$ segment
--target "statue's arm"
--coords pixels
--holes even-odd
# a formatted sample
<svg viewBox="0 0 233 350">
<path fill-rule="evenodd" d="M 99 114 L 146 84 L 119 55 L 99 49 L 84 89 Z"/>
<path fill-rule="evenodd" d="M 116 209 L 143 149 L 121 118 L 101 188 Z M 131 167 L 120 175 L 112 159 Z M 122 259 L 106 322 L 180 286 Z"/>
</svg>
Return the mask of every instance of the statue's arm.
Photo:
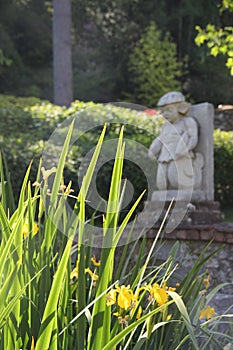
<svg viewBox="0 0 233 350">
<path fill-rule="evenodd" d="M 159 138 L 156 138 L 152 143 L 149 149 L 148 153 L 149 157 L 153 159 L 157 158 L 157 157 L 159 154 L 161 150 L 162 146 L 162 144 Z"/>
<path fill-rule="evenodd" d="M 188 150 L 191 150 L 195 148 L 198 142 L 198 127 L 197 123 L 193 118 L 189 117 L 185 120 L 185 122 L 186 126 L 188 135 L 189 136 L 188 139 L 187 146 Z"/>
<path fill-rule="evenodd" d="M 187 155 L 187 153 L 193 149 L 194 149 L 197 144 L 198 140 L 198 129 L 196 121 L 193 118 L 189 117 L 184 119 L 184 128 L 183 133 L 182 133 L 178 143 L 177 144 L 175 154 L 176 158 L 178 158 Z"/>
</svg>

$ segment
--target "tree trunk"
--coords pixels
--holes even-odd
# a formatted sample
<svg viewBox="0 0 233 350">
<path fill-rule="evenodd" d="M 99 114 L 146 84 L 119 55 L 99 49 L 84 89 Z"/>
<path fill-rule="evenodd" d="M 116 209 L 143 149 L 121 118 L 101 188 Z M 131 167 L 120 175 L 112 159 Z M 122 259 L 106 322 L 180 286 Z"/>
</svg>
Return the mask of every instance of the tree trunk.
<svg viewBox="0 0 233 350">
<path fill-rule="evenodd" d="M 63 106 L 61 105 L 69 106 L 73 99 L 72 67 L 72 53 L 71 30 L 71 0 L 53 0 L 53 73 L 54 95 L 54 103 L 58 105 Z"/>
</svg>

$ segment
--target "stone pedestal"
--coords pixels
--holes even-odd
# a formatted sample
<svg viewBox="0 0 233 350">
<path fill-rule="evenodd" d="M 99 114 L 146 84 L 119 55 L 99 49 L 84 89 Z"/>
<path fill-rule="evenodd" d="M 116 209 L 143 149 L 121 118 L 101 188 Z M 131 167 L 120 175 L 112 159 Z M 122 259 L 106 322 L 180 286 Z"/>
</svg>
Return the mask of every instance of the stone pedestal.
<svg viewBox="0 0 233 350">
<path fill-rule="evenodd" d="M 194 227 L 196 225 L 205 225 L 222 222 L 224 218 L 224 216 L 220 209 L 220 205 L 219 202 L 213 201 L 200 201 L 189 203 L 185 201 L 181 200 L 177 202 L 174 202 L 169 212 L 167 213 L 170 202 L 171 201 L 167 201 L 163 203 L 160 202 L 150 201 L 145 202 L 144 210 L 139 216 L 137 221 L 137 225 L 148 228 L 153 227 L 159 227 L 161 224 L 167 212 L 166 227 L 167 231 L 171 231 L 176 228 L 190 227 Z"/>
<path fill-rule="evenodd" d="M 191 201 L 204 201 L 206 200 L 206 196 L 204 191 L 202 190 L 193 190 L 195 191 L 189 190 L 171 190 L 167 191 L 153 191 L 151 199 L 152 202 L 157 202 L 162 203 L 166 201 L 170 202 L 170 201 L 174 200 L 175 201 L 185 201 L 188 203 Z"/>
</svg>

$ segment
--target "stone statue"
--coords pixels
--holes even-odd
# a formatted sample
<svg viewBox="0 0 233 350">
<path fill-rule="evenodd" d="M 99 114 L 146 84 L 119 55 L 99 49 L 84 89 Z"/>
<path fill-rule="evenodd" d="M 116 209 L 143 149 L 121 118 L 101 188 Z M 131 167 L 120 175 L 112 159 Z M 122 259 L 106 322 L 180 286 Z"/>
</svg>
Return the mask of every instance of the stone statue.
<svg viewBox="0 0 233 350">
<path fill-rule="evenodd" d="M 201 187 L 202 177 L 202 169 L 204 164 L 204 160 L 202 154 L 194 151 L 198 143 L 198 125 L 195 119 L 189 116 L 190 104 L 186 102 L 182 93 L 178 92 L 168 92 L 159 100 L 158 105 L 161 109 L 162 114 L 166 120 L 162 127 L 160 135 L 152 143 L 149 150 L 149 156 L 152 158 L 157 159 L 158 163 L 156 184 L 159 191 L 172 190 L 182 190 L 197 189 Z"/>
</svg>

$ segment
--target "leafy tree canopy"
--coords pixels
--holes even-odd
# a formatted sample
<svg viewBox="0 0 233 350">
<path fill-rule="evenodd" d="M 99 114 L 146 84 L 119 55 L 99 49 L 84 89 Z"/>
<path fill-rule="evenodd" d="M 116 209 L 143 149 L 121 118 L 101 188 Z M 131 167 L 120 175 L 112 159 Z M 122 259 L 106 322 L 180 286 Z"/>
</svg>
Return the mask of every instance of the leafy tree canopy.
<svg viewBox="0 0 233 350">
<path fill-rule="evenodd" d="M 199 25 L 195 26 L 198 33 L 195 39 L 196 44 L 199 46 L 205 43 L 210 50 L 210 54 L 215 57 L 221 53 L 227 57 L 226 61 L 226 65 L 230 70 L 230 74 L 233 75 L 233 26 L 226 26 L 219 28 L 212 24 L 208 24 L 204 30 Z M 219 9 L 221 15 L 222 14 L 227 11 L 229 12 L 233 12 L 233 0 L 222 0 L 222 3 Z"/>
</svg>

